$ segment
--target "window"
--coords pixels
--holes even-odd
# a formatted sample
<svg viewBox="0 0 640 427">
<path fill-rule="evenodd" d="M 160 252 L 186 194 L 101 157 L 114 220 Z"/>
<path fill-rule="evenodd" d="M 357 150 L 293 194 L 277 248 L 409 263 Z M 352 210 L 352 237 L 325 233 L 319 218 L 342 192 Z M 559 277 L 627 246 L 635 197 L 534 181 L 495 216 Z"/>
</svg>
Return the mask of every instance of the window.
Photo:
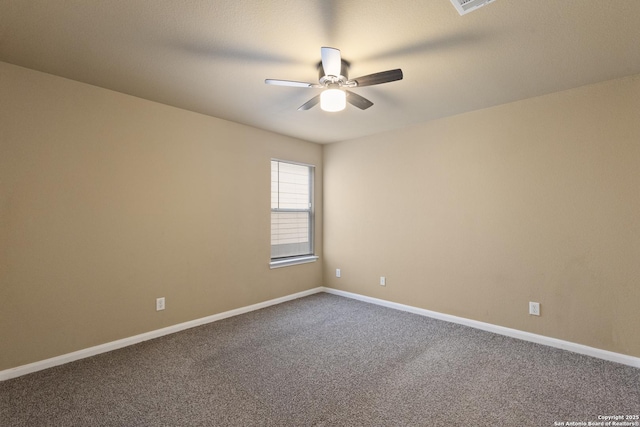
<svg viewBox="0 0 640 427">
<path fill-rule="evenodd" d="M 293 163 L 276 160 L 271 160 L 271 268 L 315 261 L 318 257 L 313 254 L 313 182 L 314 166 Z"/>
</svg>

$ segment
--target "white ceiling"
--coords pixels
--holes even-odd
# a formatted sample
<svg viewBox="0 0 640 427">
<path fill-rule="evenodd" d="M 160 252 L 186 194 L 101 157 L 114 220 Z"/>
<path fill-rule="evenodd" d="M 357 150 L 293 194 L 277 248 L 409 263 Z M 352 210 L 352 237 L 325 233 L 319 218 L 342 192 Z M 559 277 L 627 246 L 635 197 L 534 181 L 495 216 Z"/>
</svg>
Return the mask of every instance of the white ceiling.
<svg viewBox="0 0 640 427">
<path fill-rule="evenodd" d="M 0 60 L 181 108 L 320 143 L 350 139 L 478 109 L 610 79 L 640 73 L 640 0 L 498 0 L 461 17 L 449 0 L 61 0 L 0 0 Z M 376 104 L 364 112 L 350 105 L 341 113 L 327 113 L 317 108 L 301 112 L 296 109 L 320 90 L 264 85 L 264 78 L 317 82 L 321 46 L 337 47 L 351 64 L 349 78 L 401 67 L 405 75 L 402 81 L 353 90 Z"/>
</svg>

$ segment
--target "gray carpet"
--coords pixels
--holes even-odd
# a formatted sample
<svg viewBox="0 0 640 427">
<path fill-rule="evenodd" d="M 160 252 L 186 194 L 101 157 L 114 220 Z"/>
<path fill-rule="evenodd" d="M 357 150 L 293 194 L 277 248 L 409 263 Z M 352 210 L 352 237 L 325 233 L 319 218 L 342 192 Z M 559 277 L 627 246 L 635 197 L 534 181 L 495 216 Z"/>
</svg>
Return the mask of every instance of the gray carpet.
<svg viewBox="0 0 640 427">
<path fill-rule="evenodd" d="M 395 310 L 323 293 L 296 300 L 0 383 L 0 426 L 439 426 L 553 426 L 555 422 L 598 421 L 598 415 L 640 414 L 640 369 L 596 359 Z"/>
</svg>

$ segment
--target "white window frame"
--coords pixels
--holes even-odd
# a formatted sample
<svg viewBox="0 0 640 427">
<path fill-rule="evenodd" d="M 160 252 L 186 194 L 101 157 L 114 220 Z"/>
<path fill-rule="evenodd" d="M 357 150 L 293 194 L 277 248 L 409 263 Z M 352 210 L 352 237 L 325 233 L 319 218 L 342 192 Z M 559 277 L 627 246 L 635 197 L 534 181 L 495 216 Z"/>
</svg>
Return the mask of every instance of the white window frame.
<svg viewBox="0 0 640 427">
<path fill-rule="evenodd" d="M 309 216 L 309 237 L 310 253 L 292 256 L 271 258 L 270 265 L 270 269 L 313 262 L 315 262 L 319 257 L 315 255 L 315 211 L 314 195 L 315 181 L 315 166 L 310 164 L 303 163 L 273 158 L 272 157 L 271 162 L 276 162 L 295 165 L 304 166 L 309 168 L 309 208 L 298 210 L 271 208 L 271 213 L 278 212 L 308 212 Z"/>
</svg>

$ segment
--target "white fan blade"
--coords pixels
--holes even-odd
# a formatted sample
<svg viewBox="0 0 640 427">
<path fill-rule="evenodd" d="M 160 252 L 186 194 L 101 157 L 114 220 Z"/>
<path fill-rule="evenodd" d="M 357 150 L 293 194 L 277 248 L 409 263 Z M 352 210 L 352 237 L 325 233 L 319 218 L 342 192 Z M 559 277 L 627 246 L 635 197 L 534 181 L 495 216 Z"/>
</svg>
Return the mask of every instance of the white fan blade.
<svg viewBox="0 0 640 427">
<path fill-rule="evenodd" d="M 265 82 L 266 84 L 283 86 L 296 87 L 314 87 L 315 85 L 310 83 L 294 81 L 283 80 L 271 79 L 266 79 Z"/>
<path fill-rule="evenodd" d="M 340 76 L 341 68 L 341 57 L 340 50 L 335 48 L 327 47 L 322 47 L 321 50 L 322 65 L 326 76 Z"/>
</svg>

